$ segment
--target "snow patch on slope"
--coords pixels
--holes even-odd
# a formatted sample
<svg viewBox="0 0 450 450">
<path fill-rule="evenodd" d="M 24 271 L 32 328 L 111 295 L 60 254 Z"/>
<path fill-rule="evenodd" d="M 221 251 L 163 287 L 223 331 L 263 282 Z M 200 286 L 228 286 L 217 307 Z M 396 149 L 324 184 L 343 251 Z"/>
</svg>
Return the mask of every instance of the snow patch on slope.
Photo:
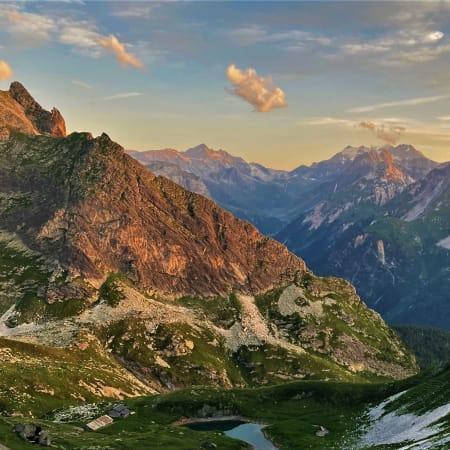
<svg viewBox="0 0 450 450">
<path fill-rule="evenodd" d="M 431 192 L 425 191 L 420 196 L 418 200 L 414 206 L 403 218 L 405 221 L 409 222 L 417 219 L 420 215 L 424 213 L 427 208 L 431 203 L 439 194 L 441 192 L 441 188 L 443 184 L 444 180 L 441 180 L 434 188 Z"/>
<path fill-rule="evenodd" d="M 438 422 L 450 414 L 450 404 L 444 405 L 418 416 L 412 413 L 402 413 L 398 411 L 385 413 L 385 407 L 403 393 L 390 397 L 390 398 L 369 410 L 368 415 L 372 423 L 365 432 L 360 441 L 360 446 L 363 448 L 381 445 L 398 444 L 403 443 L 407 444 L 403 449 L 420 449 L 433 448 L 437 443 L 430 440 L 443 430 Z M 426 446 L 431 442 L 433 446 Z M 446 439 L 447 435 L 440 439 Z"/>
<path fill-rule="evenodd" d="M 448 237 L 441 240 L 436 244 L 437 246 L 450 250 L 450 236 L 448 236 Z"/>
</svg>

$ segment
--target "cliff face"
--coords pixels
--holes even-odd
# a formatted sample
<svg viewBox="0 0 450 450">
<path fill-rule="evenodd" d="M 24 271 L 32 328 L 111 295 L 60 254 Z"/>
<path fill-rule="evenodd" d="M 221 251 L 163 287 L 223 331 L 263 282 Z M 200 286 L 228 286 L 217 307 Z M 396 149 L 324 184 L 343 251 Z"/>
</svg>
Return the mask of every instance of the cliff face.
<svg viewBox="0 0 450 450">
<path fill-rule="evenodd" d="M 29 134 L 38 134 L 38 133 L 34 126 L 26 115 L 23 109 L 11 96 L 8 91 L 0 91 L 0 140 L 8 139 L 12 130 L 17 130 Z"/>
<path fill-rule="evenodd" d="M 13 82 L 10 87 L 9 92 L 12 98 L 23 108 L 26 115 L 33 124 L 39 133 L 48 134 L 57 137 L 62 137 L 66 136 L 66 131 L 65 122 L 60 112 L 55 107 L 50 112 L 42 108 L 29 93 L 21 83 L 17 82 Z"/>
<path fill-rule="evenodd" d="M 36 249 L 49 256 L 55 256 L 72 277 L 80 276 L 100 283 L 109 272 L 122 272 L 144 288 L 171 295 L 186 294 L 223 294 L 235 290 L 254 293 L 269 289 L 292 279 L 295 274 L 306 271 L 305 263 L 277 242 L 262 235 L 250 224 L 237 219 L 210 200 L 185 190 L 167 179 L 155 176 L 123 152 L 122 148 L 104 135 L 96 139 L 87 134 L 72 135 L 59 141 L 45 136 L 34 138 L 22 136 L 11 139 L 0 146 L 3 190 L 28 198 L 29 208 L 10 209 L 4 212 L 10 231 L 14 231 L 19 220 L 22 224 L 19 234 Z M 14 166 L 16 171 L 7 171 Z"/>
</svg>

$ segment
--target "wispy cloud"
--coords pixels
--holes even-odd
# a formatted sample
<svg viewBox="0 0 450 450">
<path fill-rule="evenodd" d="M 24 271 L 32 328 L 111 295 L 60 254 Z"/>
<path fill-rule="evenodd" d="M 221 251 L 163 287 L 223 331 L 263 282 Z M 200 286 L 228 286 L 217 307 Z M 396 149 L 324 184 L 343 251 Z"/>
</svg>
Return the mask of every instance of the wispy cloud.
<svg viewBox="0 0 450 450">
<path fill-rule="evenodd" d="M 279 43 L 289 47 L 303 45 L 307 43 L 326 46 L 331 44 L 333 39 L 323 34 L 319 33 L 295 29 L 290 29 L 280 32 L 274 32 L 266 29 L 259 25 L 249 25 L 231 30 L 229 33 L 232 39 L 237 43 L 241 45 L 251 45 L 259 43 Z"/>
<path fill-rule="evenodd" d="M 310 125 L 314 126 L 327 125 L 337 125 L 352 126 L 356 125 L 354 120 L 342 119 L 330 117 L 317 117 L 319 118 L 315 118 L 307 120 L 301 122 L 302 125 Z"/>
<path fill-rule="evenodd" d="M 86 89 L 92 89 L 93 87 L 93 85 L 87 83 L 79 80 L 72 80 L 71 83 L 76 86 Z"/>
<path fill-rule="evenodd" d="M 447 126 L 437 126 L 412 119 L 406 118 L 382 117 L 371 120 L 355 120 L 332 117 L 318 117 L 298 122 L 299 125 L 318 126 L 340 127 L 345 129 L 349 136 L 352 136 L 352 131 L 365 130 L 371 133 L 379 140 L 393 145 L 403 139 L 416 141 L 417 139 L 426 141 L 435 140 L 445 142 L 450 141 L 450 134 Z M 442 116 L 442 120 L 450 120 L 450 116 Z"/>
<path fill-rule="evenodd" d="M 443 32 L 438 29 L 433 29 L 434 25 L 432 22 L 415 27 L 402 25 L 402 28 L 382 34 L 372 39 L 360 40 L 344 40 L 340 42 L 336 56 L 354 56 L 365 57 L 367 61 L 376 62 L 377 65 L 381 65 L 393 67 L 405 67 L 411 65 L 432 61 L 450 52 L 450 43 Z"/>
<path fill-rule="evenodd" d="M 124 8 L 122 3 L 118 7 L 113 10 L 112 15 L 116 17 L 127 18 L 144 18 L 142 19 L 149 18 L 152 10 L 152 6 L 147 4 L 139 5 L 128 5 Z"/>
<path fill-rule="evenodd" d="M 51 33 L 55 31 L 57 27 L 56 21 L 52 18 L 47 16 L 34 13 L 20 12 L 14 7 L 7 5 L 0 6 L 0 15 L 3 30 L 7 31 L 16 35 L 19 41 L 37 44 L 50 38 Z"/>
<path fill-rule="evenodd" d="M 358 113 L 369 112 L 381 109 L 388 108 L 406 106 L 411 106 L 423 104 L 430 103 L 450 98 L 450 95 L 438 95 L 440 96 L 422 97 L 402 100 L 375 104 L 364 106 L 352 108 L 347 111 L 353 113 Z"/>
<path fill-rule="evenodd" d="M 0 79 L 5 80 L 10 79 L 13 75 L 13 71 L 11 67 L 6 61 L 0 60 Z"/>
<path fill-rule="evenodd" d="M 253 67 L 243 71 L 239 69 L 234 65 L 230 65 L 227 69 L 227 77 L 234 86 L 231 92 L 254 106 L 258 112 L 269 112 L 277 108 L 281 108 L 287 106 L 284 90 L 274 85 L 273 80 L 269 77 L 259 77 L 257 73 Z"/>
<path fill-rule="evenodd" d="M 438 116 L 437 119 L 441 121 L 450 121 L 450 115 L 445 115 L 447 116 Z"/>
<path fill-rule="evenodd" d="M 68 46 L 82 54 L 95 58 L 105 56 L 108 52 L 114 54 L 117 60 L 121 65 L 134 67 L 140 69 L 144 68 L 144 63 L 136 56 L 132 54 L 127 50 L 131 45 L 120 41 L 115 35 L 105 36 L 98 32 L 96 21 L 90 19 L 76 20 L 69 17 L 53 17 L 49 15 L 25 12 L 16 6 L 0 5 L 0 29 L 6 32 L 20 45 L 35 46 L 47 42 L 55 42 Z"/>
<path fill-rule="evenodd" d="M 124 92 L 126 93 L 121 93 L 110 96 L 104 97 L 103 100 L 108 101 L 122 99 L 134 97 L 142 96 L 143 94 L 139 92 Z"/>
<path fill-rule="evenodd" d="M 355 120 L 329 117 L 320 117 L 301 122 L 302 125 L 323 126 L 332 126 L 347 127 L 348 129 L 357 128 L 366 130 L 374 134 L 381 141 L 391 144 L 395 144 L 399 140 L 406 130 L 406 127 L 395 122 L 394 118 L 387 118 L 381 121 L 376 121 L 378 122 L 367 120 L 359 121 Z"/>
<path fill-rule="evenodd" d="M 119 41 L 115 35 L 110 35 L 104 38 L 103 37 L 99 39 L 99 44 L 104 48 L 112 52 L 116 57 L 117 61 L 125 67 L 130 66 L 141 69 L 143 69 L 144 65 L 142 61 L 138 58 L 132 54 L 127 51 L 124 44 Z"/>
</svg>

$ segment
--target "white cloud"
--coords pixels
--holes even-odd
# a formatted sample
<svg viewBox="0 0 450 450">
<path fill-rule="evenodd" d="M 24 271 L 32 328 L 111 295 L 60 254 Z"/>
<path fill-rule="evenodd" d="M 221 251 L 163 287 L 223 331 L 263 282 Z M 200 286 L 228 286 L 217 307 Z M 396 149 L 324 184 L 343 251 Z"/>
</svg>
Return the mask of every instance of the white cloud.
<svg viewBox="0 0 450 450">
<path fill-rule="evenodd" d="M 450 121 L 450 115 L 446 115 L 448 116 L 441 116 L 437 117 L 438 120 L 445 121 Z"/>
<path fill-rule="evenodd" d="M 121 93 L 110 96 L 104 97 L 103 100 L 108 101 L 122 99 L 141 96 L 144 94 L 137 92 L 127 92 L 125 93 Z"/>
<path fill-rule="evenodd" d="M 440 31 L 433 31 L 435 32 L 431 32 L 426 35 L 425 34 L 424 41 L 427 42 L 436 42 L 440 40 L 444 37 L 444 33 Z"/>
<path fill-rule="evenodd" d="M 99 43 L 101 36 L 96 30 L 96 26 L 94 23 L 85 20 L 81 21 L 74 21 L 70 19 L 62 19 L 58 23 L 59 27 L 57 39 L 60 43 L 76 48 L 82 53 L 92 57 L 99 57 L 101 54 L 101 48 Z"/>
<path fill-rule="evenodd" d="M 284 90 L 274 85 L 271 77 L 259 77 L 254 69 L 250 68 L 244 71 L 240 70 L 234 65 L 230 65 L 227 69 L 227 74 L 228 78 L 233 85 L 232 92 L 254 106 L 257 111 L 262 112 L 268 112 L 274 109 L 287 106 Z"/>
<path fill-rule="evenodd" d="M 348 110 L 348 112 L 355 113 L 370 112 L 376 110 L 385 108 L 407 106 L 411 106 L 429 103 L 438 101 L 450 98 L 450 95 L 439 95 L 441 96 L 423 97 L 415 98 L 389 102 L 375 104 L 364 106 L 352 108 Z"/>
<path fill-rule="evenodd" d="M 13 71 L 11 67 L 6 61 L 0 60 L 0 79 L 5 80 L 12 78 L 13 74 Z"/>
<path fill-rule="evenodd" d="M 361 57 L 365 56 L 368 60 L 380 65 L 395 67 L 401 67 L 435 60 L 441 56 L 450 53 L 450 43 L 446 40 L 443 32 L 435 29 L 431 31 L 425 25 L 417 28 L 410 27 L 390 32 L 373 39 L 362 41 L 340 42 L 340 50 L 337 54 L 343 56 L 349 56 L 357 55 Z"/>
</svg>

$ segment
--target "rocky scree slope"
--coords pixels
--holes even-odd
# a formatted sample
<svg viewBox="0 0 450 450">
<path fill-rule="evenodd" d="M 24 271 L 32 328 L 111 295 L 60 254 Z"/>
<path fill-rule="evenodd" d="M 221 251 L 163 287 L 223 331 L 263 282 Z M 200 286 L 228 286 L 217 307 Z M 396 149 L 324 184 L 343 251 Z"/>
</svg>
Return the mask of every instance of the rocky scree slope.
<svg viewBox="0 0 450 450">
<path fill-rule="evenodd" d="M 367 380 L 376 375 L 400 378 L 415 372 L 415 362 L 396 336 L 373 311 L 368 310 L 348 283 L 337 279 L 320 279 L 311 274 L 303 262 L 279 243 L 260 234 L 255 227 L 232 216 L 210 200 L 185 190 L 169 180 L 154 175 L 130 157 L 106 135 L 94 138 L 88 133 L 73 133 L 67 138 L 14 132 L 0 143 L 0 309 L 0 334 L 30 343 L 88 350 L 96 342 L 147 385 L 161 390 L 193 384 L 256 385 L 306 377 L 345 379 L 357 377 Z"/>
</svg>

